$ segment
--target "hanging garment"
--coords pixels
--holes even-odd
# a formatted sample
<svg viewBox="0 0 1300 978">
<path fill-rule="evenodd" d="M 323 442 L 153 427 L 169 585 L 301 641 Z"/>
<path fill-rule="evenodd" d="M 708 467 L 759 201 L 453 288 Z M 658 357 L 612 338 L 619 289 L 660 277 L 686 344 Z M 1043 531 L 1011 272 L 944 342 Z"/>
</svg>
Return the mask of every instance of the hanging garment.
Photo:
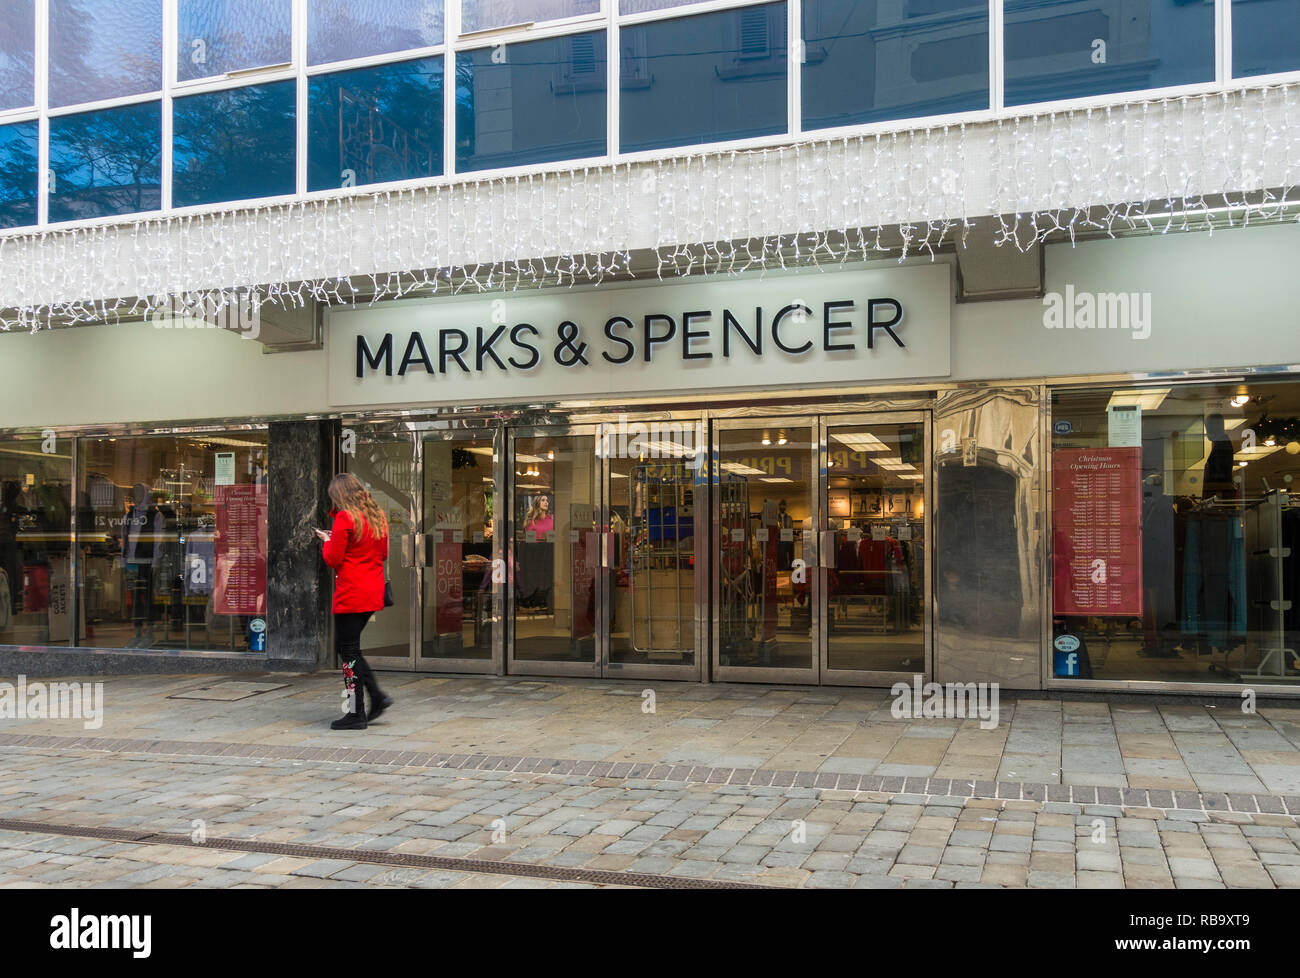
<svg viewBox="0 0 1300 978">
<path fill-rule="evenodd" d="M 49 608 L 50 596 L 50 568 L 48 564 L 29 563 L 24 566 L 24 585 L 21 609 L 23 613 L 43 613 Z"/>
</svg>

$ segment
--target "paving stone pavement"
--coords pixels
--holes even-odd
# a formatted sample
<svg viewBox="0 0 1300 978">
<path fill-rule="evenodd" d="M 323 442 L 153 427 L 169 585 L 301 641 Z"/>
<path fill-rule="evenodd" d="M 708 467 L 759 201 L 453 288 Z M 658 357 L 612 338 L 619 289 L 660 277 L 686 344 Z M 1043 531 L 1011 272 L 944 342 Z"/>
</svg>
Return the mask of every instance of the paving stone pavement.
<svg viewBox="0 0 1300 978">
<path fill-rule="evenodd" d="M 932 796 L 806 788 L 390 767 L 312 761 L 157 755 L 13 747 L 1 751 L 7 776 L 0 788 L 0 819 L 189 835 L 200 819 L 209 842 L 202 846 L 132 844 L 48 833 L 0 831 L 0 886 L 364 886 L 439 887 L 576 885 L 551 880 L 388 867 L 366 861 L 378 853 L 409 854 L 678 878 L 805 888 L 1066 887 L 1202 888 L 1300 886 L 1300 826 L 1294 816 Z M 259 842 L 347 848 L 347 859 L 296 858 L 254 851 Z M 253 852 L 223 851 L 220 840 L 242 840 Z"/>
<path fill-rule="evenodd" d="M 1300 813 L 1300 706 L 1265 706 L 1247 715 L 1225 703 L 1064 701 L 1003 692 L 998 726 L 983 730 L 978 719 L 895 719 L 888 690 L 503 677 L 431 677 L 408 674 L 380 674 L 397 705 L 367 731 L 337 734 L 325 727 L 339 701 L 337 675 L 266 674 L 265 679 L 287 684 L 284 688 L 228 703 L 170 697 L 231 681 L 229 676 L 102 676 L 106 706 L 102 729 L 87 731 L 78 720 L 0 720 L 0 737 L 30 734 L 152 740 L 202 740 L 298 747 L 349 746 L 397 752 L 441 752 L 462 757 L 537 758 L 604 763 L 798 773 L 822 787 L 845 787 L 839 777 L 875 778 L 868 788 L 912 791 L 906 779 L 931 779 L 970 783 L 969 794 L 995 794 L 998 783 L 1039 785 L 1046 800 L 1073 800 L 1045 790 L 1052 785 L 1143 791 L 1296 798 L 1296 806 L 1275 809 Z M 655 712 L 644 712 L 644 688 L 655 692 Z"/>
<path fill-rule="evenodd" d="M 985 730 L 978 719 L 896 719 L 887 690 L 382 675 L 397 705 L 365 732 L 336 733 L 326 728 L 339 688 L 335 675 L 267 675 L 285 687 L 233 702 L 172 697 L 231 681 L 225 676 L 105 677 L 103 725 L 89 730 L 81 720 L 0 719 L 0 819 L 187 835 L 200 819 L 212 843 L 205 848 L 73 838 L 50 830 L 0 834 L 0 885 L 494 886 L 593 885 L 535 875 L 544 869 L 627 874 L 627 882 L 676 880 L 806 887 L 1292 887 L 1300 884 L 1300 708 L 1269 706 L 1247 715 L 1224 704 L 1047 700 L 1034 695 L 1004 696 L 997 727 Z M 527 865 L 524 875 L 381 865 L 376 852 Z M 255 851 L 257 842 L 345 849 L 299 866 L 282 854 Z M 254 847 L 248 851 L 221 850 L 222 839 Z M 644 689 L 654 690 L 654 711 L 646 712 Z"/>
</svg>

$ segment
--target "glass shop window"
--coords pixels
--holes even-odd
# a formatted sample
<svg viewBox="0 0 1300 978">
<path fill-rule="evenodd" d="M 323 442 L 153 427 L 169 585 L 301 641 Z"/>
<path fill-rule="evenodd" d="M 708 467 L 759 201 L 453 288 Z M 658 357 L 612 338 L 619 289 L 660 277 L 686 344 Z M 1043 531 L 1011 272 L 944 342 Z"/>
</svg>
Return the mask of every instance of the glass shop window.
<svg viewBox="0 0 1300 978">
<path fill-rule="evenodd" d="M 253 622 L 266 615 L 267 499 L 267 434 L 242 431 L 218 434 L 81 439 L 76 512 L 82 583 L 82 645 L 99 648 L 247 651 L 257 643 Z"/>
<path fill-rule="evenodd" d="M 70 221 L 156 210 L 161 208 L 161 102 L 149 102 L 51 118 L 49 144 L 49 221 Z"/>
<path fill-rule="evenodd" d="M 787 71 L 789 66 L 786 4 L 778 2 L 621 28 L 620 150 L 632 152 L 777 134 L 787 131 Z"/>
<path fill-rule="evenodd" d="M 180 0 L 178 10 L 177 78 L 181 82 L 218 76 L 228 73 L 288 64 L 292 61 L 292 0 Z"/>
<path fill-rule="evenodd" d="M 35 100 L 35 0 L 11 0 L 0 8 L 0 111 L 33 107 Z"/>
<path fill-rule="evenodd" d="M 1215 31 L 1214 4 L 1185 0 L 1005 0 L 1005 104 L 1009 106 L 1215 81 Z"/>
<path fill-rule="evenodd" d="M 437 176 L 443 172 L 443 57 L 436 57 L 314 76 L 309 79 L 308 111 L 309 129 L 308 156 L 308 189 L 312 191 Z"/>
<path fill-rule="evenodd" d="M 1232 0 L 1232 67 L 1234 78 L 1300 70 L 1300 0 Z"/>
<path fill-rule="evenodd" d="M 600 0 L 461 0 L 462 34 L 527 24 L 539 23 L 600 13 L 601 5 Z"/>
<path fill-rule="evenodd" d="M 307 55 L 309 64 L 314 65 L 430 47 L 444 43 L 444 5 L 442 0 L 307 0 Z"/>
<path fill-rule="evenodd" d="M 30 439 L 0 441 L 0 644 L 69 645 L 71 637 L 72 527 L 72 439 Z"/>
<path fill-rule="evenodd" d="M 160 91 L 162 86 L 162 0 L 49 0 L 49 103 L 52 108 Z"/>
<path fill-rule="evenodd" d="M 990 105 L 988 61 L 989 33 L 988 4 L 969 0 L 913 0 L 903 5 L 878 0 L 805 0 L 802 10 L 803 28 L 802 107 L 805 130 L 988 109 Z"/>
<path fill-rule="evenodd" d="M 0 126 L 0 228 L 12 228 L 37 224 L 38 166 L 38 122 L 31 121 Z"/>
<path fill-rule="evenodd" d="M 460 172 L 602 156 L 607 152 L 606 97 L 606 34 L 602 31 L 541 40 L 503 44 L 456 54 L 457 168 Z"/>
<path fill-rule="evenodd" d="M 1294 497 L 1300 486 L 1300 383 L 1253 383 L 1059 391 L 1053 395 L 1052 477 L 1054 621 L 1051 674 L 1057 678 L 1230 683 L 1292 683 L 1300 681 L 1300 511 Z"/>
<path fill-rule="evenodd" d="M 177 98 L 174 102 L 173 131 L 173 206 L 179 207 L 293 194 L 296 188 L 295 81 L 284 81 Z"/>
</svg>

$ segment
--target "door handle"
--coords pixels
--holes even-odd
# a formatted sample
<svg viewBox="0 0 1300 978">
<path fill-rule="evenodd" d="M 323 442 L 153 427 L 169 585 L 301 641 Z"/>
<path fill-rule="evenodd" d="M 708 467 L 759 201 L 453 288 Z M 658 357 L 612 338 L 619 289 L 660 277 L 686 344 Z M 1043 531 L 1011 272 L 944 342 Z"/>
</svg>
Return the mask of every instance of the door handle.
<svg viewBox="0 0 1300 978">
<path fill-rule="evenodd" d="M 820 567 L 833 570 L 836 566 L 836 532 L 832 530 L 822 530 L 820 536 Z"/>
<path fill-rule="evenodd" d="M 614 533 L 609 531 L 600 532 L 601 544 L 601 564 L 602 568 L 608 568 L 613 566 L 613 541 Z"/>
<path fill-rule="evenodd" d="M 423 545 L 423 558 L 425 567 L 433 566 L 435 562 L 434 553 L 434 539 L 433 534 L 422 534 L 421 537 Z"/>
</svg>

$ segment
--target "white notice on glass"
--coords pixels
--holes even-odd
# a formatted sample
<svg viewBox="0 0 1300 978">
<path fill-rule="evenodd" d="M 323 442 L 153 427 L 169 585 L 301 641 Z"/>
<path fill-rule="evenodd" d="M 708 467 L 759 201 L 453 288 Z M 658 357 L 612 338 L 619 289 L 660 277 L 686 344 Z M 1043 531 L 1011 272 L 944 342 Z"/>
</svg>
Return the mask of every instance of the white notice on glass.
<svg viewBox="0 0 1300 978">
<path fill-rule="evenodd" d="M 219 486 L 229 486 L 235 484 L 235 453 L 217 453 L 215 457 L 215 470 L 214 485 Z"/>
<path fill-rule="evenodd" d="M 793 528 L 782 528 L 780 531 L 780 538 L 781 542 L 792 542 L 794 538 L 794 532 Z"/>
<path fill-rule="evenodd" d="M 1108 447 L 1141 447 L 1141 406 L 1137 404 L 1114 404 L 1108 408 Z"/>
<path fill-rule="evenodd" d="M 887 539 L 888 533 L 888 527 L 881 525 L 875 525 L 871 527 L 872 539 L 874 541 L 883 541 Z"/>
<path fill-rule="evenodd" d="M 755 530 L 755 539 L 759 542 L 767 542 L 769 537 L 769 530 L 765 527 L 760 527 Z"/>
</svg>

